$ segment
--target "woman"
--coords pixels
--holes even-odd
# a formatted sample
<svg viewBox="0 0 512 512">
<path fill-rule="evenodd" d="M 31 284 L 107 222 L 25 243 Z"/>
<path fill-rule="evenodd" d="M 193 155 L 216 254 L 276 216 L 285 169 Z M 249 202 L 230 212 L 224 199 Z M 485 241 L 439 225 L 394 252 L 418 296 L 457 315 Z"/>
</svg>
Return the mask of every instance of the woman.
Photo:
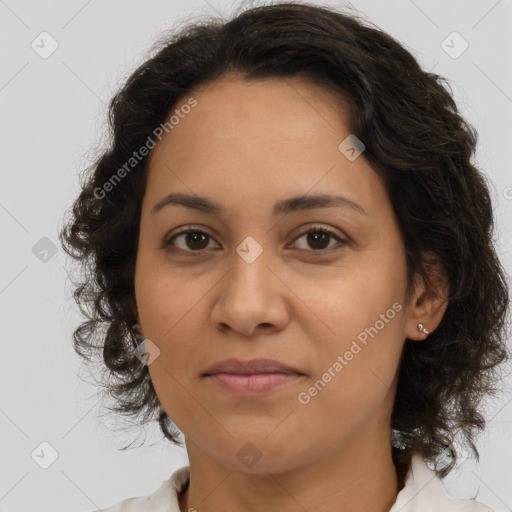
<svg viewBox="0 0 512 512">
<path fill-rule="evenodd" d="M 249 9 L 229 21 L 192 25 L 163 41 L 157 53 L 135 71 L 111 103 L 112 146 L 97 159 L 60 237 L 66 251 L 85 264 L 89 274 L 74 294 L 78 303 L 92 306 L 91 318 L 75 331 L 75 349 L 86 358 L 92 349 L 102 350 L 106 367 L 118 381 L 109 383 L 116 411 L 152 418 L 157 414 L 163 434 L 174 443 L 183 432 L 190 465 L 180 468 L 149 497 L 125 499 L 107 511 L 349 511 L 482 511 L 491 509 L 473 500 L 458 500 L 448 496 L 440 479 L 452 469 L 458 455 L 452 444 L 459 439 L 478 455 L 473 442 L 485 424 L 478 403 L 497 387 L 497 368 L 507 357 L 504 325 L 509 299 L 504 273 L 492 243 L 493 212 L 485 179 L 470 161 L 476 145 L 476 131 L 465 122 L 439 76 L 422 71 L 413 56 L 388 35 L 352 16 L 317 6 L 285 3 Z"/>
</svg>

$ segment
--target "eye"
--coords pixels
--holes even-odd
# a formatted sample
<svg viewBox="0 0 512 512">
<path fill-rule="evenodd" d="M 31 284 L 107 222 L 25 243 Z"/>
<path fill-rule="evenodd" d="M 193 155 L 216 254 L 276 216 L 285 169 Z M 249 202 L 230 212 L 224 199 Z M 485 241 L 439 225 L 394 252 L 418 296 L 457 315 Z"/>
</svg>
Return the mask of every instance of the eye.
<svg viewBox="0 0 512 512">
<path fill-rule="evenodd" d="M 186 229 L 174 235 L 164 242 L 163 246 L 172 252 L 204 252 L 200 250 L 207 248 L 209 239 L 214 239 L 203 230 L 197 229 Z M 179 239 L 183 236 L 182 247 L 175 247 L 174 241 Z"/>
<path fill-rule="evenodd" d="M 214 239 L 204 231 L 197 229 L 186 229 L 172 236 L 163 243 L 163 247 L 168 249 L 171 252 L 178 252 L 201 253 L 205 252 L 204 249 L 208 248 L 209 241 Z M 344 245 L 348 242 L 341 238 L 329 229 L 321 226 L 314 226 L 295 239 L 295 241 L 307 236 L 306 243 L 315 250 L 309 251 L 319 255 L 332 252 L 328 242 L 333 238 L 337 239 L 340 245 Z M 181 247 L 174 242 L 181 239 Z M 303 248 L 300 249 L 307 250 Z"/>
<path fill-rule="evenodd" d="M 341 238 L 330 229 L 320 226 L 313 226 L 295 240 L 300 240 L 301 238 L 306 237 L 306 243 L 311 247 L 316 248 L 316 250 L 312 251 L 316 255 L 324 255 L 322 254 L 333 252 L 329 246 L 328 241 L 333 238 L 339 241 L 339 245 L 344 245 L 348 242 Z"/>
</svg>

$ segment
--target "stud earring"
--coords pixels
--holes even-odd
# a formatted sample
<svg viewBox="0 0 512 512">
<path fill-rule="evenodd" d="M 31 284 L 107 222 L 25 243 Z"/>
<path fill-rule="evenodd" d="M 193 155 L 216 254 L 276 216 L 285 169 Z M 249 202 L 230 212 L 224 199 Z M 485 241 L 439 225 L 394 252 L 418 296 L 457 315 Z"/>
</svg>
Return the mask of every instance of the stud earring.
<svg viewBox="0 0 512 512">
<path fill-rule="evenodd" d="M 424 333 L 428 335 L 431 333 L 426 329 L 422 323 L 419 323 L 418 325 L 418 329 L 419 331 Z"/>
</svg>

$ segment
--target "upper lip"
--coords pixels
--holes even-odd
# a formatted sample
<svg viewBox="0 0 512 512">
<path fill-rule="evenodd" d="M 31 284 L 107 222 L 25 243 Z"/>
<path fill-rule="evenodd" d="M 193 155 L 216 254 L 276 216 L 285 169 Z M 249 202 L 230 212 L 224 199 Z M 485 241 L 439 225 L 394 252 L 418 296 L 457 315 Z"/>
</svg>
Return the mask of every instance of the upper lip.
<svg viewBox="0 0 512 512">
<path fill-rule="evenodd" d="M 254 359 L 245 361 L 234 358 L 230 358 L 219 362 L 209 367 L 202 375 L 209 375 L 219 373 L 244 374 L 273 373 L 303 374 L 296 369 L 278 361 L 267 359 Z"/>
</svg>

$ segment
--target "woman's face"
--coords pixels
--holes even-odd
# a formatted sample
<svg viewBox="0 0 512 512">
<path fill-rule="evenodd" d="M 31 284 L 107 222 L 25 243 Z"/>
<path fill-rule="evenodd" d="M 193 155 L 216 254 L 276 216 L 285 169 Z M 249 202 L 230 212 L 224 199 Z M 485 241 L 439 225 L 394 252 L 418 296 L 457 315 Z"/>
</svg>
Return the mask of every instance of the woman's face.
<svg viewBox="0 0 512 512">
<path fill-rule="evenodd" d="M 396 374 L 405 337 L 421 340 L 426 336 L 417 331 L 413 307 L 405 303 L 406 275 L 404 245 L 384 184 L 350 140 L 339 146 L 351 133 L 337 97 L 324 88 L 295 79 L 248 82 L 236 77 L 225 77 L 193 92 L 177 103 L 173 126 L 152 151 L 142 211 L 135 283 L 140 326 L 150 355 L 149 373 L 162 406 L 185 436 L 190 459 L 197 455 L 228 467 L 258 473 L 304 466 L 317 457 L 388 445 Z M 209 366 L 232 357 L 245 361 L 257 358 L 276 359 L 303 374 L 287 377 L 283 386 L 251 395 L 225 390 L 216 378 L 203 376 Z M 214 213 L 170 202 L 155 212 L 152 208 L 170 193 L 205 198 L 219 206 Z M 305 203 L 318 195 L 339 195 L 352 202 Z M 275 205 L 296 196 L 301 200 L 275 215 Z M 200 233 L 176 236 L 166 248 L 164 242 L 187 228 Z"/>
</svg>

